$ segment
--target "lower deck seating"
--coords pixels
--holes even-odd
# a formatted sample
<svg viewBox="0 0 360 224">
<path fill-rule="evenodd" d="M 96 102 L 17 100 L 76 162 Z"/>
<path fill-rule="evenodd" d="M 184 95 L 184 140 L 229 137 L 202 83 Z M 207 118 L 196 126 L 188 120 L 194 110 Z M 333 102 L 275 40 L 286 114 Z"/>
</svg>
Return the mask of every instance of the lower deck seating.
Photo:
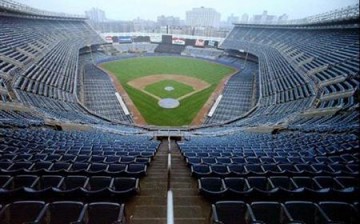
<svg viewBox="0 0 360 224">
<path fill-rule="evenodd" d="M 181 45 L 165 44 L 161 43 L 155 48 L 154 52 L 157 53 L 166 53 L 177 54 L 181 54 L 181 53 L 185 48 L 186 47 Z"/>
<path fill-rule="evenodd" d="M 91 203 L 101 201 L 119 203 L 123 203 L 139 192 L 139 178 L 146 175 L 148 167 L 156 153 L 158 143 L 143 136 L 122 136 L 115 134 L 86 131 L 58 131 L 47 129 L 38 130 L 24 129 L 0 129 L 0 204 L 7 204 L 15 201 L 30 200 L 39 200 L 47 203 L 63 200 L 76 200 L 83 203 Z"/>
<path fill-rule="evenodd" d="M 352 221 L 342 221 L 342 223 L 354 223 L 360 213 L 354 208 L 360 195 L 360 183 L 357 178 L 359 174 L 359 138 L 353 133 L 311 133 L 284 131 L 274 134 L 239 132 L 237 134 L 215 137 L 198 137 L 192 136 L 180 145 L 181 151 L 193 177 L 197 179 L 198 185 L 198 191 L 207 201 L 214 203 L 213 210 L 213 223 L 331 223 L 335 220 L 345 220 L 346 216 L 338 218 L 330 205 L 327 211 L 322 210 L 321 205 L 328 201 L 335 202 L 341 211 L 349 210 Z M 221 201 L 235 201 L 228 204 L 223 205 Z"/>
<path fill-rule="evenodd" d="M 272 224 L 299 223 L 304 223 L 308 224 L 317 223 L 341 223 L 354 224 L 358 222 L 359 218 L 359 212 L 354 204 L 337 201 L 322 201 L 318 203 L 314 203 L 310 201 L 288 201 L 281 203 L 274 201 L 267 202 L 261 201 L 257 201 L 250 203 L 246 203 L 242 201 L 219 201 L 212 205 L 212 223 L 235 224 L 261 223 Z"/>
<path fill-rule="evenodd" d="M 0 189 L 1 203 L 9 203 L 15 200 L 46 200 L 50 201 L 59 200 L 77 200 L 85 202 L 94 202 L 101 200 L 111 202 L 124 202 L 139 192 L 139 179 L 134 177 L 121 177 L 99 176 L 91 176 L 69 175 L 65 176 L 55 175 L 45 175 L 41 176 L 31 175 L 19 175 L 15 176 L 5 175 L 0 175 Z"/>
<path fill-rule="evenodd" d="M 83 89 L 84 93 L 84 102 L 86 107 L 93 112 L 100 115 L 108 118 L 112 120 L 116 120 L 121 121 L 128 123 L 132 123 L 132 119 L 130 115 L 126 115 L 123 110 L 115 94 L 117 91 L 114 87 L 112 82 L 108 75 L 94 65 L 89 62 L 84 65 L 83 83 L 84 83 Z"/>
<path fill-rule="evenodd" d="M 281 176 L 274 176 L 266 177 L 262 176 L 256 177 L 253 176 L 244 178 L 240 177 L 228 177 L 224 178 L 212 177 L 203 177 L 198 180 L 199 193 L 212 201 L 229 200 L 239 199 L 248 202 L 256 200 L 269 201 L 277 201 L 279 202 L 288 200 L 290 198 L 294 200 L 311 200 L 315 201 L 328 200 L 340 200 L 349 202 L 353 202 L 360 196 L 360 185 L 356 177 L 350 177 L 346 176 L 342 177 L 318 176 L 313 178 L 305 176 L 297 176 L 293 177 Z"/>
<path fill-rule="evenodd" d="M 256 77 L 257 65 L 256 63 L 248 62 L 242 61 L 244 60 L 236 59 L 237 63 L 243 64 L 235 67 L 240 70 L 230 78 L 227 82 L 222 93 L 222 98 L 216 109 L 212 117 L 207 117 L 204 124 L 219 123 L 225 122 L 238 117 L 250 110 L 254 103 L 252 102 L 253 92 L 253 82 Z M 224 63 L 224 56 L 221 62 L 226 65 L 235 66 L 232 62 L 232 64 Z M 230 57 L 226 60 L 234 59 Z"/>
<path fill-rule="evenodd" d="M 96 202 L 87 204 L 79 201 L 54 201 L 50 203 L 47 203 L 43 201 L 15 201 L 5 205 L 0 211 L 0 222 L 3 224 L 39 223 L 53 224 L 76 223 L 95 224 L 118 223 L 116 224 L 125 223 L 125 208 L 124 204 L 105 202 Z"/>
</svg>

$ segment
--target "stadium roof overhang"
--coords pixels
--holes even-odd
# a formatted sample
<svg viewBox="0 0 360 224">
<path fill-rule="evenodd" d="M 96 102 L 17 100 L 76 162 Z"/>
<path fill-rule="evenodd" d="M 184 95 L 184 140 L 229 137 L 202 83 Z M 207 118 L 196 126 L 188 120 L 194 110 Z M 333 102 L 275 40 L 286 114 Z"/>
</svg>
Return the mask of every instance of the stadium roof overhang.
<svg viewBox="0 0 360 224">
<path fill-rule="evenodd" d="M 242 23 L 233 24 L 237 27 L 259 28 L 282 29 L 308 29 L 335 28 L 333 27 L 340 28 L 359 28 L 360 26 L 359 20 L 360 18 L 358 17 L 352 17 L 350 18 L 338 20 L 328 20 L 320 22 L 313 23 L 295 24 L 240 24 Z"/>
<path fill-rule="evenodd" d="M 33 9 L 32 8 L 21 5 L 17 5 L 14 3 L 1 2 L 3 3 L 0 3 L 0 15 L 18 17 L 22 17 L 30 19 L 37 19 L 58 20 L 86 20 L 87 18 L 83 16 L 77 15 L 70 15 L 62 13 L 56 13 L 44 11 Z"/>
</svg>

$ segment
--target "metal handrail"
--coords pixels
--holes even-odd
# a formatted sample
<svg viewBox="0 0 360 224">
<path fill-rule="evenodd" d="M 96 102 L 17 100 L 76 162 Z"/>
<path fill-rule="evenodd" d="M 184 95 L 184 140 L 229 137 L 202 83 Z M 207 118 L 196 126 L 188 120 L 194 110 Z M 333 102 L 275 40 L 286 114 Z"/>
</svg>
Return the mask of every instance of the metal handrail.
<svg viewBox="0 0 360 224">
<path fill-rule="evenodd" d="M 173 198 L 173 194 L 171 190 L 169 190 L 167 194 L 167 224 L 174 224 L 174 215 Z"/>
<path fill-rule="evenodd" d="M 168 139 L 168 154 L 167 173 L 168 176 L 167 181 L 167 191 L 168 189 L 167 198 L 167 224 L 174 224 L 174 211 L 173 198 L 173 194 L 171 188 L 171 139 L 169 134 Z"/>
</svg>

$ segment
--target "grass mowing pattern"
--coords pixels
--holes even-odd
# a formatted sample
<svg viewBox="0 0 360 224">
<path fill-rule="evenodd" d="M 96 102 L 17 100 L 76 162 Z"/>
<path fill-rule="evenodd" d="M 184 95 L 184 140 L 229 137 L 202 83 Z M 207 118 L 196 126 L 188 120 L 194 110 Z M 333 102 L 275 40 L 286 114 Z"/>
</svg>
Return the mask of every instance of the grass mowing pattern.
<svg viewBox="0 0 360 224">
<path fill-rule="evenodd" d="M 118 79 L 148 124 L 163 126 L 178 126 L 189 125 L 215 89 L 218 83 L 225 77 L 233 73 L 236 69 L 219 64 L 213 63 L 203 60 L 171 56 L 169 57 L 144 57 L 127 59 L 103 64 L 102 67 L 114 74 Z M 172 74 L 183 75 L 197 78 L 206 81 L 212 86 L 180 101 L 180 107 L 173 109 L 166 109 L 159 107 L 156 99 L 128 85 L 127 82 L 140 77 L 158 74 Z"/>
<path fill-rule="evenodd" d="M 145 87 L 145 91 L 146 91 L 161 98 L 174 98 L 176 99 L 186 94 L 193 92 L 194 90 L 192 87 L 182 83 L 172 80 L 165 80 L 149 85 Z M 169 91 L 165 90 L 165 86 L 166 87 L 169 86 L 174 87 L 174 91 Z"/>
</svg>

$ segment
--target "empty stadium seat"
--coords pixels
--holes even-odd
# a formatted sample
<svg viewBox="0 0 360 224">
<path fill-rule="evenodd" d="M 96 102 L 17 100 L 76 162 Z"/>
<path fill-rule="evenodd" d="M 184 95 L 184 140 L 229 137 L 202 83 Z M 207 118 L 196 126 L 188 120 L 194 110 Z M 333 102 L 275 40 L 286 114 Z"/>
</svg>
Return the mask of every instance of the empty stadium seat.
<svg viewBox="0 0 360 224">
<path fill-rule="evenodd" d="M 321 212 L 321 210 L 318 205 L 311 202 L 305 201 L 289 201 L 284 203 L 286 216 L 287 221 L 292 222 L 299 222 L 309 224 L 314 224 L 320 222 L 324 222 L 328 221 L 326 217 Z"/>
<path fill-rule="evenodd" d="M 107 202 L 95 202 L 89 204 L 86 211 L 86 216 L 87 224 L 115 224 L 125 223 L 125 213 L 124 204 L 111 203 Z"/>
<path fill-rule="evenodd" d="M 339 223 L 350 223 L 348 224 L 356 223 L 359 219 L 360 218 L 359 213 L 352 205 L 347 203 L 334 201 L 323 201 L 318 203 L 323 212 L 325 213 L 324 216 L 326 216 L 332 221 L 330 222 Z"/>
<path fill-rule="evenodd" d="M 7 205 L 1 210 L 0 215 L 0 222 L 4 224 L 13 224 L 34 223 L 40 223 L 40 221 L 43 217 L 45 213 L 46 209 L 45 203 L 41 201 L 17 201 Z"/>
<path fill-rule="evenodd" d="M 214 224 L 216 223 L 233 224 L 245 224 L 247 223 L 246 216 L 247 210 L 247 206 L 244 202 L 238 201 L 220 201 L 212 205 L 212 221 Z"/>
<path fill-rule="evenodd" d="M 260 201 L 258 202 L 252 202 L 251 205 L 251 209 L 249 213 L 249 218 L 251 222 L 252 223 L 257 223 L 276 224 L 283 223 L 284 210 L 283 205 L 278 202 L 268 202 Z"/>
<path fill-rule="evenodd" d="M 50 203 L 47 207 L 46 212 L 41 221 L 44 223 L 49 224 L 53 224 L 74 223 L 82 223 L 83 220 L 85 215 L 86 207 L 83 203 L 79 202 L 71 201 L 58 201 Z"/>
<path fill-rule="evenodd" d="M 205 196 L 206 197 L 210 198 L 214 198 L 218 199 L 225 195 L 225 194 L 227 190 L 226 186 L 221 178 L 215 177 L 203 177 L 198 180 L 198 184 L 199 192 Z"/>
<path fill-rule="evenodd" d="M 131 196 L 135 194 L 139 191 L 139 179 L 132 177 L 116 177 L 118 178 L 114 178 L 113 183 L 110 189 L 109 189 L 111 193 L 121 201 L 122 200 L 128 199 Z"/>
</svg>

